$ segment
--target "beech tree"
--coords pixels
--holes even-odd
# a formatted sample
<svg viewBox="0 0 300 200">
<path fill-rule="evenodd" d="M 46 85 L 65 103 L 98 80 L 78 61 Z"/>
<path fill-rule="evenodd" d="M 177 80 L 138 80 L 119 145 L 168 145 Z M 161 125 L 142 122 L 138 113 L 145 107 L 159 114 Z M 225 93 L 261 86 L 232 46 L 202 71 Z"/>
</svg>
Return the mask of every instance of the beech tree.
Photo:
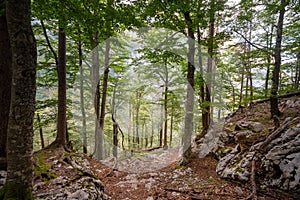
<svg viewBox="0 0 300 200">
<path fill-rule="evenodd" d="M 280 113 L 278 106 L 278 95 L 279 81 L 279 77 L 281 62 L 281 48 L 283 29 L 283 24 L 284 20 L 285 8 L 288 4 L 288 0 L 281 0 L 279 12 L 277 28 L 276 45 L 274 55 L 275 53 L 275 58 L 274 69 L 272 75 L 272 85 L 270 101 L 271 109 L 271 117 L 275 117 L 275 116 L 279 117 Z"/>
<path fill-rule="evenodd" d="M 30 0 L 12 0 L 7 1 L 6 10 L 7 24 L 12 55 L 12 79 L 11 102 L 7 138 L 7 179 L 4 188 L 4 195 L 3 199 L 32 199 L 33 164 L 32 160 L 33 140 L 33 125 L 35 106 L 36 82 L 36 71 L 37 53 L 35 40 L 31 26 Z"/>
<path fill-rule="evenodd" d="M 10 103 L 11 85 L 11 67 L 12 63 L 11 58 L 11 53 L 9 36 L 7 26 L 6 16 L 5 12 L 0 13 L 0 52 L 1 56 L 0 63 L 0 169 L 6 169 L 6 143 L 8 123 Z M 5 11 L 5 0 L 0 0 L 0 10 Z"/>
</svg>

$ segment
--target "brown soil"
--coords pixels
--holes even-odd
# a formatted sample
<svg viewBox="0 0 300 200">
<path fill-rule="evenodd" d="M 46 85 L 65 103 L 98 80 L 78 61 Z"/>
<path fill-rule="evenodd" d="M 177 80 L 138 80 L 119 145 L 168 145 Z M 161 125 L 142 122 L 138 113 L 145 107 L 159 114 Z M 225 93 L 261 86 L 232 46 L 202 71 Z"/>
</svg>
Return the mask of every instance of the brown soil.
<svg viewBox="0 0 300 200">
<path fill-rule="evenodd" d="M 177 162 L 174 162 L 164 168 L 152 172 L 142 173 L 129 173 L 122 171 L 114 171 L 109 167 L 91 157 L 86 155 L 78 154 L 79 156 L 84 157 L 90 162 L 91 169 L 94 173 L 103 183 L 105 188 L 105 192 L 115 200 L 120 200 L 124 199 L 131 200 L 170 200 L 174 199 L 179 200 L 203 200 L 208 199 L 219 200 L 244 199 L 251 194 L 251 185 L 248 183 L 238 183 L 227 180 L 220 179 L 215 172 L 217 162 L 212 155 L 200 159 L 195 152 L 192 157 L 191 161 L 188 165 L 183 167 L 179 166 Z M 232 124 L 240 120 L 251 121 L 257 121 L 261 122 L 265 125 L 266 135 L 271 132 L 274 126 L 272 121 L 269 116 L 269 102 L 264 102 L 252 107 L 241 109 L 229 119 Z M 268 189 L 258 189 L 258 199 L 274 200 L 275 199 L 292 199 L 289 194 L 283 193 L 273 189 Z M 58 176 L 75 177 L 80 173 L 74 169 L 69 168 L 65 162 L 62 162 L 59 169 L 51 169 Z M 46 158 L 46 162 L 50 163 L 54 160 L 62 160 L 64 156 L 63 150 L 45 152 L 42 156 Z M 285 118 L 291 116 L 299 116 L 298 108 L 284 108 L 285 104 L 281 103 L 279 108 L 285 113 L 280 119 L 281 124 Z M 43 179 L 42 175 L 35 176 L 35 184 L 39 182 Z M 300 97 L 289 98 L 293 100 Z M 52 185 L 47 185 L 48 189 Z M 39 157 L 36 153 L 35 157 Z M 231 128 L 228 124 L 228 128 Z"/>
<path fill-rule="evenodd" d="M 153 199 L 169 200 L 173 199 L 180 200 L 188 200 L 209 199 L 220 200 L 243 199 L 247 197 L 251 194 L 251 186 L 248 184 L 244 184 L 236 183 L 220 179 L 215 172 L 217 162 L 211 155 L 201 159 L 194 153 L 191 161 L 187 166 L 181 167 L 176 163 L 175 163 L 158 171 L 140 174 L 137 174 L 114 171 L 111 174 L 111 169 L 95 160 L 91 158 L 88 159 L 93 167 L 94 171 L 104 184 L 106 193 L 111 196 L 115 200 L 127 199 L 134 200 L 149 200 Z M 259 199 L 266 199 L 270 200 L 277 199 L 290 199 L 286 195 L 273 190 L 268 191 L 264 190 L 258 192 Z"/>
</svg>

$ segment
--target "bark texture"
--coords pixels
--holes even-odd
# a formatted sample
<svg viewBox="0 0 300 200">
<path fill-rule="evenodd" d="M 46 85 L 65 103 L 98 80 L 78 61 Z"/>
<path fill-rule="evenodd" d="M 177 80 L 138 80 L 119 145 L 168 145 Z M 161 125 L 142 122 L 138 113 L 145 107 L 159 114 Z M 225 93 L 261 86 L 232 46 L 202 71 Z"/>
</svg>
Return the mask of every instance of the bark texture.
<svg viewBox="0 0 300 200">
<path fill-rule="evenodd" d="M 193 131 L 193 120 L 194 114 L 193 116 L 194 100 L 194 76 L 195 68 L 194 63 L 195 47 L 194 38 L 195 40 L 194 31 L 192 25 L 193 23 L 189 12 L 185 12 L 184 15 L 187 24 L 188 30 L 188 36 L 192 39 L 189 39 L 189 43 L 188 62 L 188 66 L 187 81 L 188 79 L 187 88 L 187 95 L 186 106 L 185 123 L 184 127 L 183 148 L 183 159 L 181 164 L 184 165 L 188 163 L 190 159 L 191 155 L 191 139 Z"/>
<path fill-rule="evenodd" d="M 58 63 L 58 108 L 57 129 L 57 134 L 56 138 L 55 143 L 57 146 L 61 146 L 65 148 L 67 143 L 66 122 L 66 35 L 63 29 L 64 28 L 59 28 L 59 32 Z"/>
<path fill-rule="evenodd" d="M 272 85 L 270 101 L 271 107 L 271 117 L 277 116 L 281 115 L 278 106 L 278 94 L 279 82 L 279 78 L 281 62 L 281 46 L 282 40 L 283 24 L 285 11 L 285 7 L 287 4 L 286 0 L 281 0 L 281 6 L 280 4 L 281 9 L 279 10 L 279 14 L 277 28 L 276 44 L 275 49 L 275 61 L 272 80 Z"/>
<path fill-rule="evenodd" d="M 4 199 L 32 199 L 32 187 L 33 165 L 32 159 L 33 141 L 33 123 L 35 107 L 36 79 L 36 69 L 37 55 L 35 39 L 31 27 L 30 4 L 30 0 L 7 0 L 6 10 L 7 24 L 9 34 L 12 53 L 12 65 L 13 73 L 12 80 L 11 101 L 7 140 L 7 178 L 5 188 L 5 194 Z"/>
<path fill-rule="evenodd" d="M 9 36 L 7 27 L 6 16 L 5 14 L 0 16 L 0 53 L 1 57 L 0 62 L 0 157 L 4 161 L 6 156 L 6 142 L 8 123 L 10 103 L 11 85 L 11 75 L 12 77 L 11 68 L 12 63 L 11 58 L 11 53 Z M 5 162 L 1 162 L 0 165 L 0 169 L 5 169 L 6 167 Z M 4 0 L 0 0 L 0 5 L 3 5 L 0 9 L 4 9 L 5 4 L 4 4 Z"/>
</svg>

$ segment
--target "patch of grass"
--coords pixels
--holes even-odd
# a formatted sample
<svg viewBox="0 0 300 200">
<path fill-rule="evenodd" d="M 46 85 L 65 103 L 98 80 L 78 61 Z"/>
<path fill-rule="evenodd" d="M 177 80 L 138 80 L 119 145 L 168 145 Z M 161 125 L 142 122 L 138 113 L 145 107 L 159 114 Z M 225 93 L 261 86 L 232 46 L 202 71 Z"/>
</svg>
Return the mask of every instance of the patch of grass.
<svg viewBox="0 0 300 200">
<path fill-rule="evenodd" d="M 180 169 L 184 166 L 178 165 L 177 165 L 176 164 L 175 169 Z"/>
<path fill-rule="evenodd" d="M 208 180 L 208 182 L 214 182 L 216 180 L 212 177 L 209 177 Z"/>
</svg>

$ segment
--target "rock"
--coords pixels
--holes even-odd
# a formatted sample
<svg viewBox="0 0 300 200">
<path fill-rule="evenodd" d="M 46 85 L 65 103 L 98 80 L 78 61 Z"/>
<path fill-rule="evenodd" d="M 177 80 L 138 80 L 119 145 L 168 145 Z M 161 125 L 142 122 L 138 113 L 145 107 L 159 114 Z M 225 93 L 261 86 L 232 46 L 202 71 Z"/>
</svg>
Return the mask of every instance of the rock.
<svg viewBox="0 0 300 200">
<path fill-rule="evenodd" d="M 258 182 L 267 187 L 277 188 L 294 194 L 295 198 L 300 198 L 300 118 L 295 119 L 287 119 L 282 125 L 282 127 L 286 126 L 288 128 L 277 129 L 280 131 L 276 138 L 272 140 L 261 149 L 259 154 L 256 153 L 256 149 L 258 149 L 263 142 L 255 144 L 245 151 L 241 151 L 238 144 L 237 146 L 225 156 L 221 157 L 216 169 L 216 172 L 223 178 L 227 178 L 242 181 L 247 181 L 250 179 L 251 165 L 252 158 L 256 159 L 256 163 L 257 169 L 256 168 Z M 248 123 L 242 122 L 237 124 L 238 129 L 244 129 L 245 127 L 250 129 L 254 132 L 262 129 L 263 127 L 258 123 Z M 247 131 L 239 131 L 236 135 L 246 135 L 247 138 Z"/>
<path fill-rule="evenodd" d="M 256 122 L 251 122 L 250 124 L 250 128 L 253 132 L 257 133 L 262 131 L 263 129 L 264 131 L 264 125 L 262 123 Z"/>
<path fill-rule="evenodd" d="M 62 185 L 60 184 L 56 184 L 57 189 L 51 191 L 51 190 L 44 193 L 39 193 L 35 194 L 36 198 L 34 199 L 41 200 L 43 199 L 48 200 L 54 200 L 58 199 L 65 200 L 98 200 L 98 199 L 105 200 L 110 200 L 111 198 L 104 193 L 104 188 L 101 182 L 101 181 L 91 177 L 81 177 L 81 178 L 71 183 Z M 39 188 L 38 186 L 34 186 L 34 193 Z M 53 180 L 52 183 L 53 185 Z"/>
<path fill-rule="evenodd" d="M 75 192 L 70 195 L 69 195 L 67 199 L 70 200 L 88 200 L 89 198 L 89 194 L 82 190 L 79 190 Z"/>
<path fill-rule="evenodd" d="M 240 121 L 236 123 L 235 129 L 236 131 L 245 130 L 250 130 L 256 133 L 260 132 L 264 129 L 264 125 L 262 123 L 256 122 L 250 122 Z"/>
</svg>

